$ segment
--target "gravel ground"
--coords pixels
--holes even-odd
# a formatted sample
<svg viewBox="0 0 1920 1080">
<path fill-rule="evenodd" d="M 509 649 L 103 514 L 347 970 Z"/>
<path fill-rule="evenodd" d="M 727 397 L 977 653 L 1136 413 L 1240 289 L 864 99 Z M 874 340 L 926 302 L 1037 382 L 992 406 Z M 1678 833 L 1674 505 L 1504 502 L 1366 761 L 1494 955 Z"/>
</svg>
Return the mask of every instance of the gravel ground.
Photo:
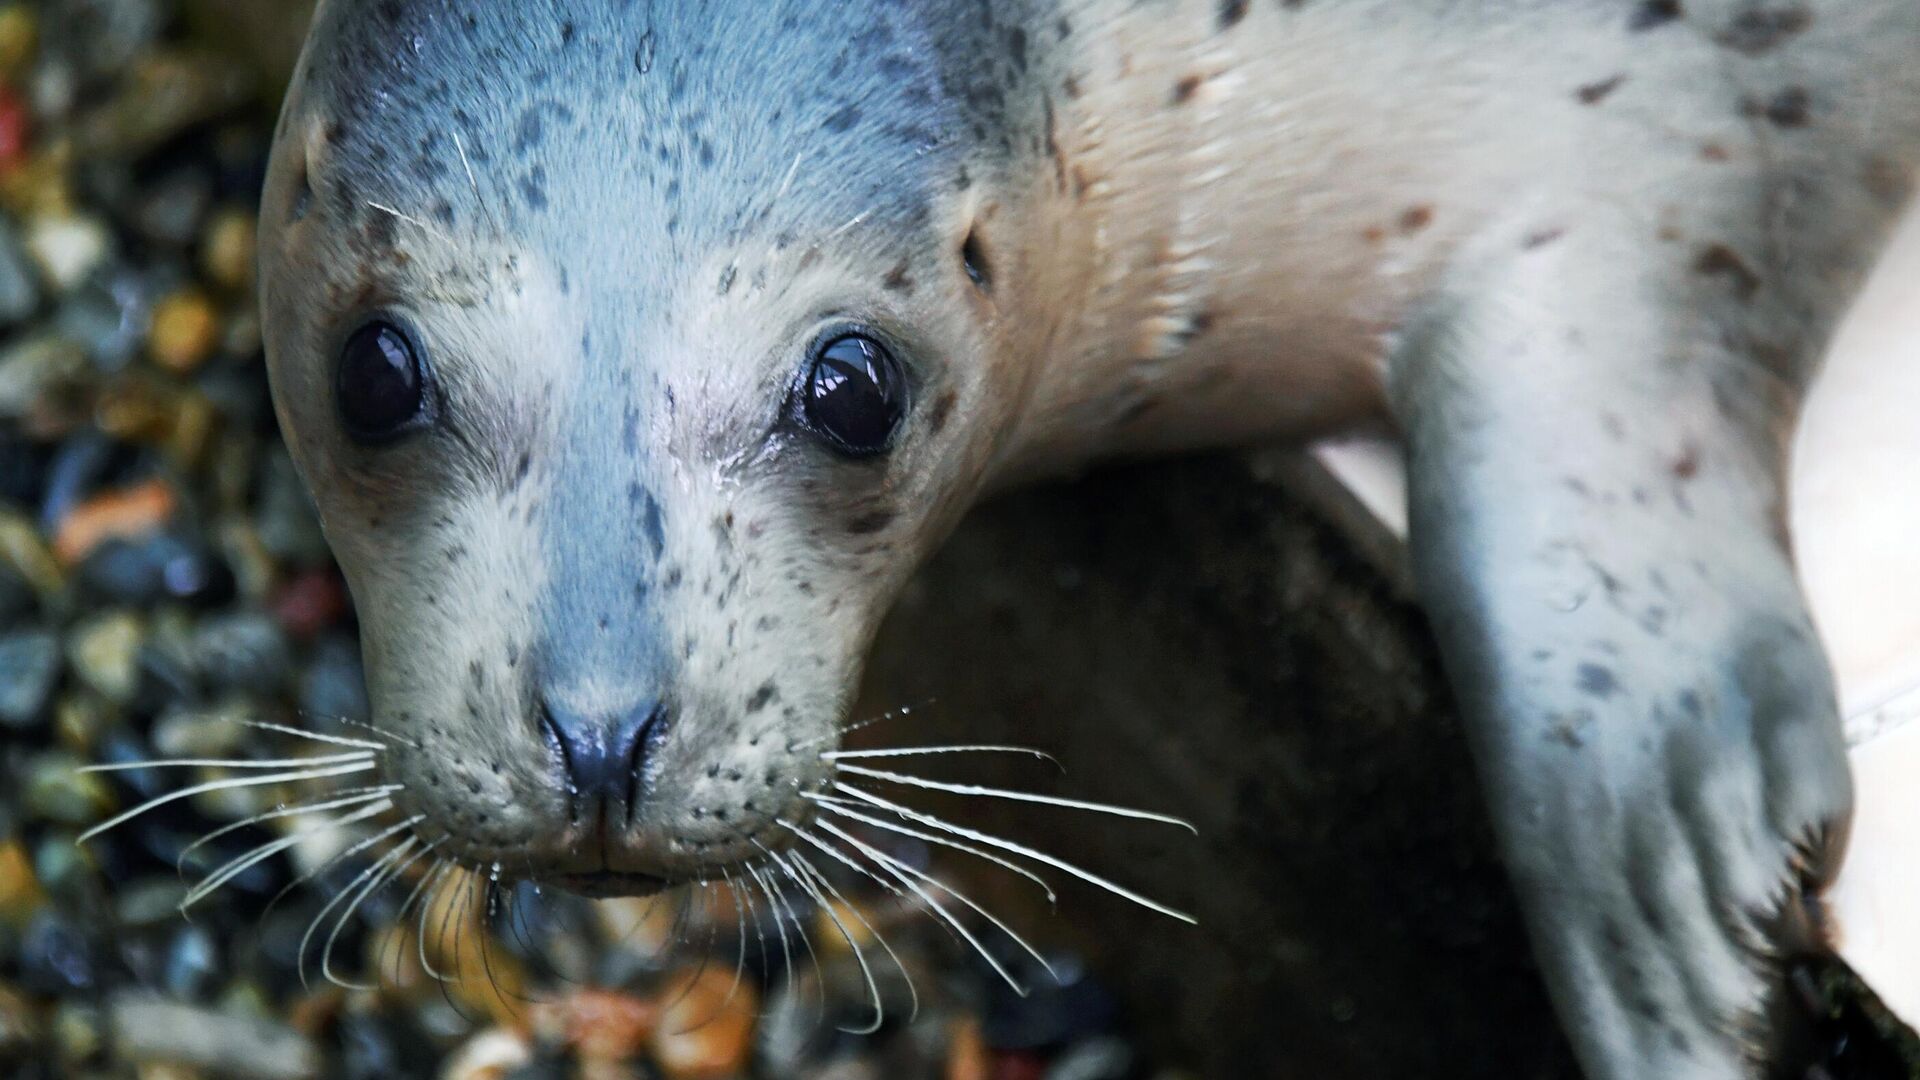
<svg viewBox="0 0 1920 1080">
<path fill-rule="evenodd" d="M 1058 980 L 1009 948 L 996 954 L 1033 992 L 1021 998 L 919 910 L 848 880 L 837 912 L 719 882 L 687 901 L 585 903 L 509 883 L 436 877 L 406 906 L 417 871 L 336 919 L 367 860 L 316 805 L 365 779 L 271 782 L 274 773 L 205 767 L 84 772 L 82 766 L 177 758 L 308 759 L 343 749 L 300 733 L 362 739 L 368 711 L 349 603 L 276 431 L 266 389 L 252 281 L 253 208 L 270 124 L 255 77 L 193 41 L 165 0 L 0 3 L 0 796 L 0 1072 L 10 1077 L 781 1077 L 1101 1080 L 1161 1076 L 1140 1060 L 1112 997 L 1067 954 L 1049 952 Z M 860 942 L 882 932 L 917 987 L 917 1014 L 894 962 L 868 947 L 888 1019 L 875 1035 L 846 1034 L 871 1019 L 867 981 L 835 918 Z M 82 844 L 87 829 L 167 792 L 184 795 Z M 924 864 L 927 851 L 893 845 L 899 858 Z M 264 783 L 189 788 L 246 775 Z"/>
</svg>

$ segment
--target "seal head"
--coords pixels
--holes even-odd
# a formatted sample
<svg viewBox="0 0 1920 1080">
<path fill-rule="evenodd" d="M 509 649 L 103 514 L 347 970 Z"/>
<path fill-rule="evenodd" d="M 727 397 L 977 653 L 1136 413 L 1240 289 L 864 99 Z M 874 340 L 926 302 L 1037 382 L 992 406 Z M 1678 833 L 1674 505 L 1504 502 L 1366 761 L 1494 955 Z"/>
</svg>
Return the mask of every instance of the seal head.
<svg viewBox="0 0 1920 1080">
<path fill-rule="evenodd" d="M 262 213 L 263 294 L 275 406 L 359 609 L 376 722 L 394 743 L 382 762 L 402 808 L 441 855 L 598 894 L 643 892 L 775 849 L 829 778 L 826 763 L 875 627 L 906 574 L 974 496 L 996 425 L 947 421 L 975 409 L 1013 330 L 994 321 L 974 179 L 995 169 L 996 150 L 956 134 L 986 123 L 996 95 L 954 98 L 930 36 L 987 32 L 906 24 L 879 12 L 855 34 L 799 3 L 676 5 L 648 17 L 620 3 L 574 5 L 566 15 L 515 4 L 346 1 L 323 5 L 281 119 Z"/>
</svg>

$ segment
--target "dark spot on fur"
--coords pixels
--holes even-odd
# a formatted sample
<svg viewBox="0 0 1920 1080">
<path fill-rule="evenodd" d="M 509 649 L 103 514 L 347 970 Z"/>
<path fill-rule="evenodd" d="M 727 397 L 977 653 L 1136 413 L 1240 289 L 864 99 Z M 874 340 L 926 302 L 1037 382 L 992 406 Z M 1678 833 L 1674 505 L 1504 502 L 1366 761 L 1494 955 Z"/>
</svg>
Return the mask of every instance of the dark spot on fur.
<svg viewBox="0 0 1920 1080">
<path fill-rule="evenodd" d="M 929 413 L 927 422 L 929 433 L 937 434 L 942 430 L 949 419 L 957 400 L 957 392 L 949 389 L 938 398 Z"/>
<path fill-rule="evenodd" d="M 861 112 L 857 106 L 847 105 L 828 116 L 822 123 L 822 128 L 830 133 L 839 134 L 844 133 L 852 128 L 860 120 Z"/>
<path fill-rule="evenodd" d="M 1807 29 L 1813 21 L 1812 13 L 1804 4 L 1757 5 L 1743 12 L 1715 37 L 1716 42 L 1743 55 L 1756 56 L 1769 52 Z"/>
<path fill-rule="evenodd" d="M 1220 0 L 1217 15 L 1217 25 L 1220 30 L 1229 29 L 1238 24 L 1247 14 L 1249 7 L 1249 0 Z"/>
<path fill-rule="evenodd" d="M 1671 467 L 1671 472 L 1676 479 L 1689 480 L 1698 475 L 1700 468 L 1700 453 L 1698 447 L 1688 443 L 1683 449 L 1680 457 L 1675 460 Z"/>
<path fill-rule="evenodd" d="M 909 275 L 909 261 L 903 258 L 893 267 L 889 271 L 883 279 L 883 288 L 889 291 L 910 295 L 913 290 L 913 283 Z"/>
<path fill-rule="evenodd" d="M 1635 9 L 1629 20 L 1629 30 L 1636 32 L 1650 30 L 1674 22 L 1682 17 L 1683 11 L 1680 0 L 1642 0 Z"/>
<path fill-rule="evenodd" d="M 745 712 L 749 714 L 757 712 L 778 699 L 779 695 L 778 688 L 772 681 L 768 681 L 758 688 L 747 700 L 745 704 Z"/>
<path fill-rule="evenodd" d="M 1564 236 L 1565 232 L 1564 228 L 1552 227 L 1530 233 L 1523 238 L 1521 247 L 1525 250 L 1535 250 L 1550 245 Z"/>
<path fill-rule="evenodd" d="M 1415 233 L 1427 227 L 1432 221 L 1434 214 L 1433 208 L 1429 205 L 1421 204 L 1409 208 L 1401 214 L 1398 223 L 1400 230 L 1405 233 Z"/>
<path fill-rule="evenodd" d="M 1725 162 L 1731 159 L 1731 153 L 1724 145 L 1709 142 L 1701 147 L 1700 155 L 1703 160 L 1716 163 Z"/>
<path fill-rule="evenodd" d="M 1579 666 L 1577 674 L 1577 685 L 1582 692 L 1604 700 L 1611 697 L 1618 689 L 1618 681 L 1612 670 L 1601 665 L 1590 663 L 1584 663 Z"/>
<path fill-rule="evenodd" d="M 1624 83 L 1626 76 L 1621 74 L 1578 87 L 1576 97 L 1581 104 L 1589 106 L 1596 105 L 1608 97 Z"/>
<path fill-rule="evenodd" d="M 875 511 L 852 519 L 847 526 L 847 532 L 851 535 L 869 535 L 885 529 L 897 515 L 891 511 Z"/>
<path fill-rule="evenodd" d="M 729 294 L 737 278 L 737 265 L 729 264 L 721 273 L 717 286 L 717 295 L 724 296 Z"/>
<path fill-rule="evenodd" d="M 1761 280 L 1758 275 L 1736 251 L 1724 244 L 1713 244 L 1703 249 L 1696 259 L 1694 266 L 1696 272 L 1707 276 L 1724 279 L 1733 290 L 1737 298 L 1744 302 L 1751 301 L 1760 288 Z"/>
<path fill-rule="evenodd" d="M 1189 75 L 1180 79 L 1175 85 L 1171 95 L 1172 104 L 1183 104 L 1191 100 L 1205 81 L 1201 75 Z"/>
<path fill-rule="evenodd" d="M 1756 119 L 1763 118 L 1777 127 L 1788 129 L 1802 128 L 1808 125 L 1811 119 L 1811 96 L 1807 88 L 1795 86 L 1783 89 L 1767 100 L 1748 98 L 1742 103 L 1742 110 L 1745 115 Z"/>
</svg>

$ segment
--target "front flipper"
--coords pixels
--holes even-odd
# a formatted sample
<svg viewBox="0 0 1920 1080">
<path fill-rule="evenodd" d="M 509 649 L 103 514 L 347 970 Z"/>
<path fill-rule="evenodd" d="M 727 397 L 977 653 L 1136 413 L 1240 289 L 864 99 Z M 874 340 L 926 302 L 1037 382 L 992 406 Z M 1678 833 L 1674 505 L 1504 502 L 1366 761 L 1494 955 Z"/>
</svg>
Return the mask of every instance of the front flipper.
<svg viewBox="0 0 1920 1080">
<path fill-rule="evenodd" d="M 1782 526 L 1784 441 L 1827 313 L 1805 294 L 1786 304 L 1761 261 L 1717 240 L 1686 250 L 1648 227 L 1594 218 L 1545 244 L 1518 228 L 1462 261 L 1447 288 L 1408 329 L 1394 371 L 1395 404 L 1409 436 L 1415 570 L 1470 727 L 1480 776 L 1549 986 L 1587 1072 L 1596 1080 L 1759 1076 L 1792 1057 L 1788 960 L 1820 947 L 1811 899 L 1836 869 L 1850 818 L 1851 786 L 1830 673 L 1800 594 Z M 1808 314 L 1798 329 L 1784 330 L 1764 311 Z"/>
</svg>

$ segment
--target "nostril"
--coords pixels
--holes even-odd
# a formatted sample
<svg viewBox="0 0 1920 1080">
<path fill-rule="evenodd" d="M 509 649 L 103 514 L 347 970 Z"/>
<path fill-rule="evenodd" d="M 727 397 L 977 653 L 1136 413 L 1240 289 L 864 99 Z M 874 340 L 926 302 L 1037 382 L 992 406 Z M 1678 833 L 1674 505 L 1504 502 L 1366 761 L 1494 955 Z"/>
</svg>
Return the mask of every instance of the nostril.
<svg viewBox="0 0 1920 1080">
<path fill-rule="evenodd" d="M 612 714 L 576 711 L 550 699 L 540 702 L 540 723 L 558 753 L 577 820 L 580 802 L 595 801 L 624 804 L 630 814 L 637 803 L 651 755 L 665 729 L 666 710 L 660 703 L 650 702 Z"/>
</svg>

